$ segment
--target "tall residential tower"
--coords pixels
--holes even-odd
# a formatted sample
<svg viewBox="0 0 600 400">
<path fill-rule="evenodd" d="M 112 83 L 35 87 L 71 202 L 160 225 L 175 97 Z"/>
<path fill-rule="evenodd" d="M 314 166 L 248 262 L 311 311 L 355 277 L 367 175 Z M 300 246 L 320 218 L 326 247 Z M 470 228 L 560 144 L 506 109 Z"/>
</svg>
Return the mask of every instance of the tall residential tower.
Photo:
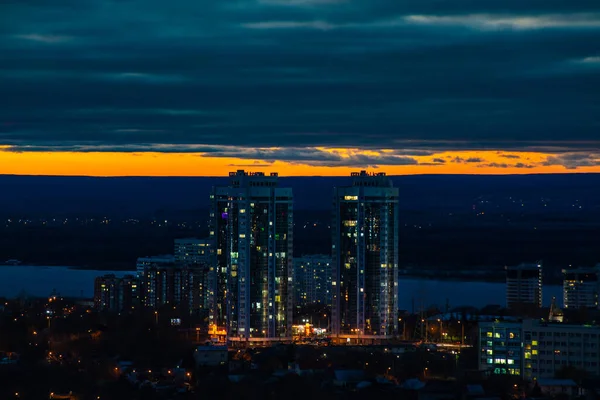
<svg viewBox="0 0 600 400">
<path fill-rule="evenodd" d="M 353 182 L 352 186 L 334 188 L 332 236 L 332 334 L 338 336 L 394 336 L 398 330 L 398 246 L 399 222 L 398 189 L 393 187 L 391 180 L 384 173 L 370 174 L 363 171 L 359 173 L 352 173 Z"/>
<path fill-rule="evenodd" d="M 599 287 L 598 276 L 598 268 L 572 268 L 570 269 L 563 269 L 563 303 L 565 309 L 598 308 Z"/>
<path fill-rule="evenodd" d="M 506 288 L 507 308 L 513 308 L 525 307 L 532 308 L 542 308 L 542 262 L 531 264 L 524 263 L 517 266 L 506 266 Z"/>
<path fill-rule="evenodd" d="M 240 170 L 230 174 L 230 185 L 221 187 L 214 187 L 211 196 L 211 235 L 215 244 L 214 269 L 211 280 L 212 304 L 210 323 L 220 329 L 225 328 L 229 340 L 250 340 L 255 341 L 290 338 L 292 334 L 293 270 L 292 259 L 293 233 L 292 189 L 278 187 L 278 174 L 250 173 Z"/>
</svg>

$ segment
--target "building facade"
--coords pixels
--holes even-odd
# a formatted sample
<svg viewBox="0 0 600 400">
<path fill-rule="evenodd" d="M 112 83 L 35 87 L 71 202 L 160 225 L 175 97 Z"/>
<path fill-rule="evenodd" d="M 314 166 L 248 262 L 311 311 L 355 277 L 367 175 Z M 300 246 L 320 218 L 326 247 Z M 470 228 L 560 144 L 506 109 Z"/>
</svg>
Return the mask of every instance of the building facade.
<svg viewBox="0 0 600 400">
<path fill-rule="evenodd" d="M 563 300 L 564 308 L 569 309 L 594 308 L 598 308 L 598 271 L 594 268 L 578 268 L 574 269 L 563 269 Z"/>
<path fill-rule="evenodd" d="M 522 375 L 523 371 L 522 336 L 522 326 L 521 322 L 499 321 L 494 322 L 479 322 L 479 369 L 488 371 L 494 374 Z"/>
<path fill-rule="evenodd" d="M 129 312 L 135 309 L 139 304 L 138 282 L 135 276 L 131 275 L 126 275 L 122 277 L 117 277 L 113 274 L 95 278 L 94 297 L 94 305 L 99 310 L 117 312 Z"/>
<path fill-rule="evenodd" d="M 332 293 L 331 292 L 332 273 L 331 264 L 331 257 L 326 255 L 304 255 L 301 257 L 295 257 L 293 261 L 294 265 L 294 278 L 295 306 L 304 306 L 310 304 L 319 304 L 331 306 Z"/>
<path fill-rule="evenodd" d="M 517 266 L 512 266 L 506 267 L 506 296 L 508 308 L 523 307 L 534 307 L 538 308 L 542 307 L 542 262 L 533 264 L 521 264 Z"/>
<path fill-rule="evenodd" d="M 536 320 L 524 320 L 523 325 L 524 375 L 525 379 L 554 378 L 557 372 L 563 368 L 569 366 L 585 371 L 592 376 L 600 376 L 600 327 L 588 325 L 579 325 L 556 323 L 546 323 Z"/>
<path fill-rule="evenodd" d="M 199 301 L 195 296 L 196 292 L 194 288 L 194 269 L 185 265 L 178 265 L 173 255 L 139 258 L 137 264 L 137 270 L 140 289 L 140 298 L 142 306 L 153 309 L 159 309 L 164 306 L 179 307 L 188 309 L 190 313 L 198 310 L 197 305 Z"/>
<path fill-rule="evenodd" d="M 180 239 L 175 239 L 174 244 L 174 250 L 175 262 L 179 265 L 210 265 L 213 248 L 212 242 L 210 238 L 199 239 L 197 238 L 184 238 Z"/>
<path fill-rule="evenodd" d="M 352 186 L 335 188 L 333 197 L 332 250 L 332 333 L 337 336 L 351 335 L 378 336 L 394 336 L 398 331 L 398 189 L 393 187 L 391 180 L 382 173 L 372 175 L 362 171 L 358 173 L 352 173 L 353 182 Z"/>
<path fill-rule="evenodd" d="M 566 367 L 574 367 L 593 376 L 600 376 L 600 326 L 578 325 L 563 323 L 552 323 L 529 319 L 521 322 L 488 322 L 479 324 L 479 368 L 496 374 L 505 374 L 520 375 L 527 380 L 534 380 L 544 378 L 554 378 L 557 372 Z"/>
<path fill-rule="evenodd" d="M 176 266 L 189 270 L 189 287 L 191 291 L 190 295 L 192 300 L 191 305 L 193 310 L 199 310 L 208 311 L 210 307 L 210 279 L 214 250 L 213 241 L 209 238 L 200 239 L 194 238 L 186 238 L 182 239 L 176 239 L 174 251 Z"/>
<path fill-rule="evenodd" d="M 278 187 L 278 174 L 250 173 L 240 170 L 230 174 L 229 186 L 214 187 L 211 194 L 211 237 L 215 242 L 214 267 L 211 276 L 211 306 L 210 324 L 226 329 L 228 340 L 258 340 L 292 338 L 293 286 L 293 205 L 292 189 Z"/>
</svg>

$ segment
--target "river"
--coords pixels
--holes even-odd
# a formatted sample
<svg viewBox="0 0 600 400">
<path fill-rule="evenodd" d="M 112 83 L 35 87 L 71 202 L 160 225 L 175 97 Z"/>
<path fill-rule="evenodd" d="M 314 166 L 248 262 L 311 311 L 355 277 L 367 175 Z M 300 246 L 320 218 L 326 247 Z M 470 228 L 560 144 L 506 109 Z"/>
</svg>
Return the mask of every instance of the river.
<svg viewBox="0 0 600 400">
<path fill-rule="evenodd" d="M 107 274 L 114 274 L 117 276 L 136 273 L 131 271 L 110 271 L 94 270 L 72 269 L 68 267 L 53 266 L 49 267 L 45 266 L 8 266 L 2 265 L 0 268 L 0 296 L 11 298 L 19 296 L 21 293 L 25 293 L 29 296 L 38 297 L 44 297 L 50 295 L 54 290 L 62 296 L 91 298 L 94 294 L 94 278 Z"/>
<path fill-rule="evenodd" d="M 136 273 L 132 271 L 111 271 L 72 269 L 67 267 L 21 266 L 0 266 L 0 296 L 12 298 L 18 296 L 23 292 L 30 296 L 41 297 L 47 296 L 54 291 L 64 296 L 89 298 L 93 297 L 95 277 L 111 273 L 120 276 Z M 419 278 L 402 277 L 399 283 L 399 307 L 404 310 L 413 311 L 413 304 L 416 312 L 422 306 L 427 307 L 435 305 L 443 309 L 448 301 L 450 307 L 467 306 L 482 307 L 489 304 L 505 305 L 505 284 L 501 282 L 473 282 L 450 280 L 439 280 Z M 562 288 L 557 285 L 546 285 L 543 289 L 543 301 L 545 306 L 550 304 L 552 296 L 556 296 L 559 304 L 562 304 Z"/>
<path fill-rule="evenodd" d="M 463 281 L 449 280 L 439 280 L 419 278 L 401 277 L 399 284 L 399 308 L 413 312 L 413 301 L 414 303 L 414 310 L 418 311 L 421 307 L 428 307 L 434 305 L 444 309 L 448 301 L 451 308 L 462 306 L 473 306 L 479 308 L 492 304 L 506 306 L 506 286 L 504 282 Z M 550 305 L 553 296 L 557 298 L 557 304 L 562 305 L 562 287 L 558 285 L 543 285 L 543 305 Z"/>
</svg>

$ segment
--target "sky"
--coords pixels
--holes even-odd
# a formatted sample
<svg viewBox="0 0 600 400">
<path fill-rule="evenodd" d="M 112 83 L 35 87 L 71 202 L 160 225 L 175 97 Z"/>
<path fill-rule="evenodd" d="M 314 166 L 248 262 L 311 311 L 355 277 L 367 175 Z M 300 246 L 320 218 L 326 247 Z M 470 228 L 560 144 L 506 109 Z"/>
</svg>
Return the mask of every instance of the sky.
<svg viewBox="0 0 600 400">
<path fill-rule="evenodd" d="M 238 169 L 279 173 L 283 175 L 343 175 L 362 168 L 396 174 L 495 174 L 600 172 L 600 3 L 596 0 L 196 0 L 9 0 L 0 2 L 0 174 L 124 176 L 219 176 Z"/>
</svg>

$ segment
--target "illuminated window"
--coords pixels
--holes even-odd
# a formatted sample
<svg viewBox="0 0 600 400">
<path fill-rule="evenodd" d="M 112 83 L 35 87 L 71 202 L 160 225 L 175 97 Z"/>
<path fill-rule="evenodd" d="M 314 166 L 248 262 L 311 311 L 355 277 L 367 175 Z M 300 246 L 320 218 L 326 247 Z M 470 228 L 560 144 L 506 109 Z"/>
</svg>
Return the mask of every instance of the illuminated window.
<svg viewBox="0 0 600 400">
<path fill-rule="evenodd" d="M 515 338 L 515 334 L 512 332 L 509 333 L 509 338 L 512 339 L 514 339 Z"/>
<path fill-rule="evenodd" d="M 489 338 L 493 337 L 493 336 L 492 332 L 486 332 L 486 336 Z"/>
<path fill-rule="evenodd" d="M 493 364 L 493 359 L 492 358 L 488 358 L 487 360 L 487 364 Z"/>
<path fill-rule="evenodd" d="M 244 209 L 240 209 L 240 213 L 242 214 L 245 213 L 246 210 Z"/>
<path fill-rule="evenodd" d="M 486 351 L 487 355 L 493 355 L 493 350 L 489 349 Z"/>
<path fill-rule="evenodd" d="M 538 341 L 536 340 L 532 340 L 531 345 L 534 346 L 538 346 Z"/>
<path fill-rule="evenodd" d="M 247 236 L 244 234 L 239 234 L 240 239 L 241 238 L 245 238 Z"/>
<path fill-rule="evenodd" d="M 507 360 L 508 364 L 512 364 L 510 365 L 514 364 L 514 360 L 513 359 L 509 359 Z"/>
<path fill-rule="evenodd" d="M 350 201 L 354 201 L 358 200 L 358 196 L 356 196 L 346 195 L 345 197 L 344 195 L 344 200 Z"/>
<path fill-rule="evenodd" d="M 531 352 L 526 352 L 524 353 L 525 359 L 530 359 L 531 357 Z"/>
<path fill-rule="evenodd" d="M 531 353 L 533 355 L 537 355 L 538 354 L 538 350 L 534 349 L 533 349 Z"/>
</svg>

